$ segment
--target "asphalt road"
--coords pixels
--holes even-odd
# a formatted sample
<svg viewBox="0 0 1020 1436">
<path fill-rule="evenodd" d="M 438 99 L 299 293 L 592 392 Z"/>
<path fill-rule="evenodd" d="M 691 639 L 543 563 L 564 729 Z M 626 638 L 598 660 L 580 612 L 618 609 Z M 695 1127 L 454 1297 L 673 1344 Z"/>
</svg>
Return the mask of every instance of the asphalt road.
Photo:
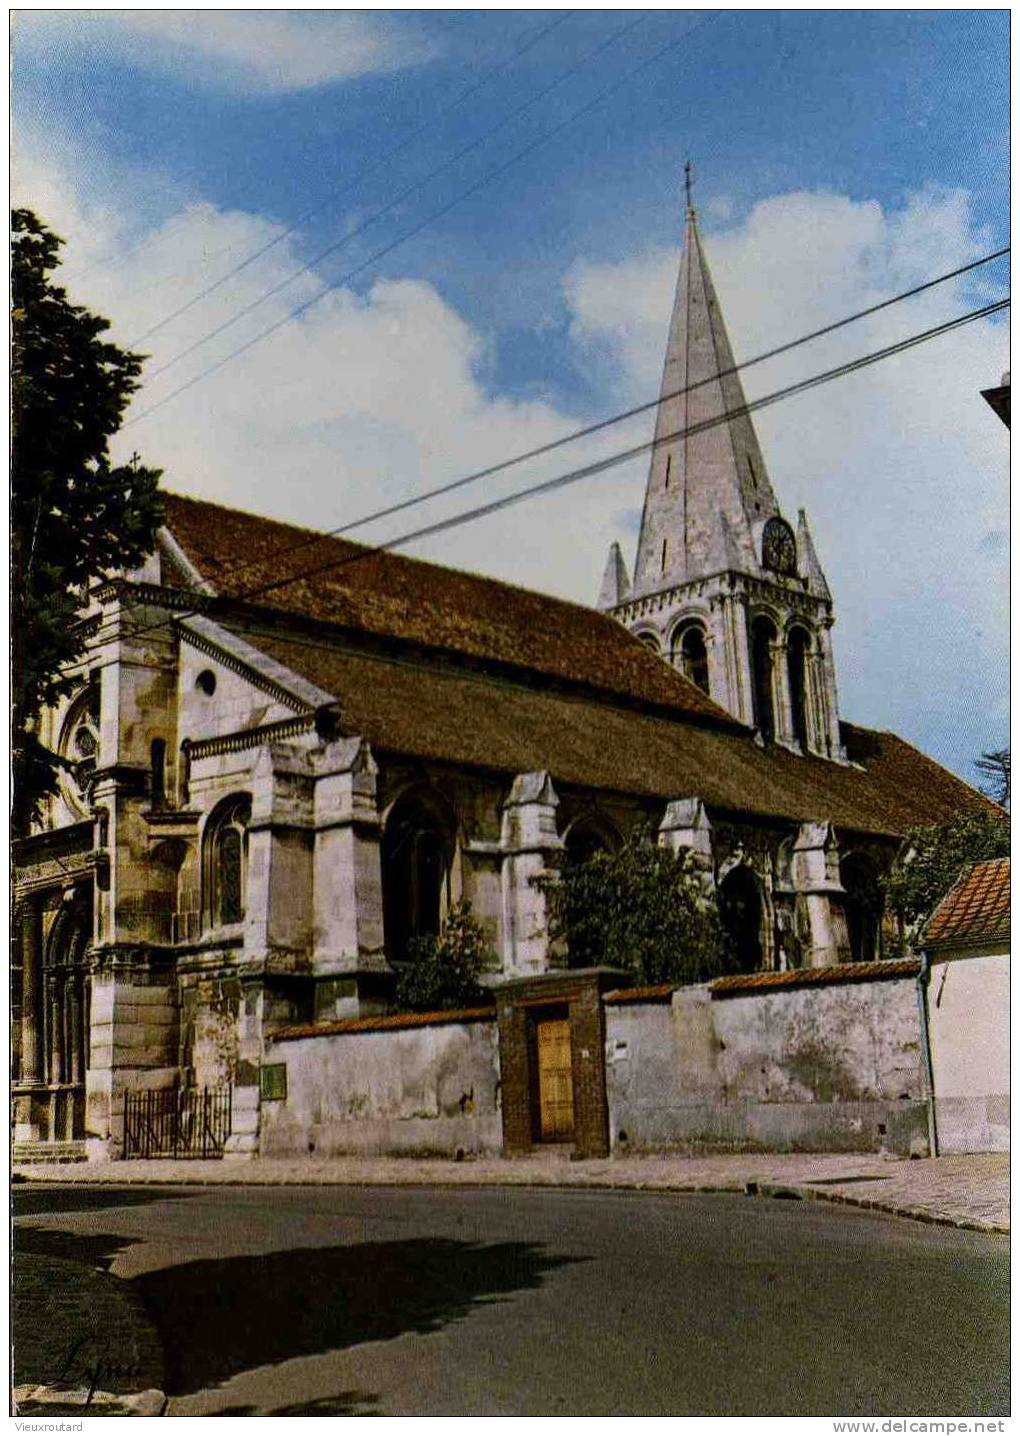
<svg viewBox="0 0 1020 1436">
<path fill-rule="evenodd" d="M 1008 1414 L 1008 1239 L 817 1204 L 759 1198 L 585 1191 L 223 1187 L 180 1189 L 16 1189 L 16 1348 L 33 1364 L 42 1299 L 31 1272 L 49 1263 L 44 1290 L 54 1292 L 53 1271 L 108 1273 L 126 1283 L 121 1313 L 103 1318 L 113 1357 L 133 1344 L 117 1325 L 149 1321 L 160 1339 L 169 1414 L 528 1415 L 910 1415 L 987 1417 Z M 55 1351 L 79 1340 L 74 1296 L 46 1314 L 47 1339 Z"/>
</svg>

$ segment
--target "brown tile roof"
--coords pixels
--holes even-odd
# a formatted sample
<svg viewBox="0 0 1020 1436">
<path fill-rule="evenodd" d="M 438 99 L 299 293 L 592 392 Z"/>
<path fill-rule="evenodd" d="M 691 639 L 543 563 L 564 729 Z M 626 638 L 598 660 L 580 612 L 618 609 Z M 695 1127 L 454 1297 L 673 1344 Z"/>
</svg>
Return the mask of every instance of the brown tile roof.
<svg viewBox="0 0 1020 1436">
<path fill-rule="evenodd" d="M 496 1020 L 495 1006 L 424 1013 L 397 1013 L 372 1017 L 345 1019 L 315 1023 L 288 1024 L 276 1029 L 271 1035 L 271 1041 L 278 1042 L 313 1037 L 410 1029 L 459 1023 L 463 1024 Z"/>
<path fill-rule="evenodd" d="M 865 982 L 917 976 L 921 965 L 915 958 L 861 963 L 836 964 L 823 967 L 798 969 L 782 972 L 765 972 L 731 975 L 713 980 L 708 986 L 714 999 L 751 992 Z"/>
<path fill-rule="evenodd" d="M 796 756 L 782 749 L 763 750 L 748 736 L 654 714 L 645 714 L 590 697 L 575 697 L 477 674 L 362 652 L 345 652 L 322 641 L 279 636 L 262 627 L 242 630 L 247 640 L 284 665 L 318 683 L 340 701 L 342 731 L 363 736 L 377 749 L 512 774 L 545 769 L 560 783 L 633 794 L 659 800 L 698 795 L 710 806 L 799 820 L 830 818 L 839 826 L 863 832 L 900 834 L 911 824 L 942 821 L 965 809 L 984 811 L 995 805 L 894 735 L 851 728 L 850 736 L 868 740 L 867 769 Z"/>
<path fill-rule="evenodd" d="M 445 650 L 484 663 L 508 665 L 714 720 L 737 731 L 743 727 L 611 618 L 592 609 L 499 582 L 181 496 L 163 494 L 166 524 L 189 560 L 220 597 L 249 598 L 252 603 L 375 636 Z M 292 576 L 308 573 L 283 587 L 261 588 Z M 312 573 L 329 564 L 328 572 Z"/>
<path fill-rule="evenodd" d="M 697 795 L 713 807 L 802 821 L 829 818 L 844 829 L 897 835 L 913 824 L 939 822 L 963 811 L 1000 811 L 988 799 L 892 734 L 842 725 L 852 767 L 759 747 L 741 726 L 612 619 L 579 605 L 173 494 L 164 497 L 167 524 L 186 556 L 227 603 L 248 595 L 257 608 L 238 631 L 270 656 L 334 694 L 341 704 L 343 732 L 364 736 L 379 749 L 511 774 L 546 768 L 559 782 L 662 799 Z M 340 566 L 256 596 L 254 588 L 339 560 Z M 315 633 L 298 631 L 308 619 L 324 627 Z"/>
<path fill-rule="evenodd" d="M 1008 940 L 1010 935 L 1010 858 L 1001 858 L 976 864 L 962 875 L 941 902 L 927 924 L 924 941 L 927 948 L 981 944 Z"/>
</svg>

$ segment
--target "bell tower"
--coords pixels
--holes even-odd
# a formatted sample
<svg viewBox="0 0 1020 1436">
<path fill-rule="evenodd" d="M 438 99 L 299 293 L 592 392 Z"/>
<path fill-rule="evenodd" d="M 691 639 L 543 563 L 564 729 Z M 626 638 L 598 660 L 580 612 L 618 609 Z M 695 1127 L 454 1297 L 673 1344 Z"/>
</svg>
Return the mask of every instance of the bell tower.
<svg viewBox="0 0 1020 1436">
<path fill-rule="evenodd" d="M 613 545 L 599 603 L 737 718 L 755 728 L 762 742 L 845 762 L 839 734 L 837 693 L 830 632 L 834 620 L 831 594 L 820 566 L 803 509 L 795 529 L 781 514 L 746 401 L 699 234 L 688 163 L 686 232 L 669 332 L 652 454 L 632 584 L 617 546 Z"/>
</svg>

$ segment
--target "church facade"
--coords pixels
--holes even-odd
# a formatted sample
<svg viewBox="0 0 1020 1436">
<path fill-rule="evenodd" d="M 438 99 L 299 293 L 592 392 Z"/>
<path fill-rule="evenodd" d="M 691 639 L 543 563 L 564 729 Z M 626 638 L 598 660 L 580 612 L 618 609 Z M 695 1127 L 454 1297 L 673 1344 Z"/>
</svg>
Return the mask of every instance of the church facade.
<svg viewBox="0 0 1020 1436">
<path fill-rule="evenodd" d="M 521 1011 L 570 1011 L 578 1063 L 598 1047 L 603 973 L 578 974 L 550 940 L 537 877 L 567 858 L 619 843 L 637 824 L 650 824 L 664 844 L 699 852 L 747 974 L 879 961 L 884 937 L 878 880 L 908 826 L 988 808 L 987 800 L 898 738 L 840 722 L 830 635 L 834 605 L 802 514 L 795 529 L 782 517 L 746 406 L 692 211 L 688 223 L 633 582 L 614 546 L 597 610 L 171 494 L 156 550 L 142 570 L 94 586 L 77 692 L 44 719 L 43 738 L 68 761 L 61 789 L 37 831 L 15 845 L 14 1132 L 18 1143 L 71 1144 L 98 1158 L 124 1155 L 129 1108 L 146 1094 L 233 1091 L 226 1150 L 256 1152 L 274 1034 L 385 1015 L 410 937 L 438 930 L 451 903 L 466 899 L 486 930 L 504 1066 L 504 1120 L 527 1124 L 508 1072 L 529 1070 Z"/>
</svg>

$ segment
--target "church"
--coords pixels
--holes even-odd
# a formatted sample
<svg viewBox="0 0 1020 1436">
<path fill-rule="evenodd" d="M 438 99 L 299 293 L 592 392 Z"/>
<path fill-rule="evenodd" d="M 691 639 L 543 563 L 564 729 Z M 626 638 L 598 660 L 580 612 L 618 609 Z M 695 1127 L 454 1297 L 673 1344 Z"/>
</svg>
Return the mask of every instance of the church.
<svg viewBox="0 0 1020 1436">
<path fill-rule="evenodd" d="M 606 1151 L 605 1008 L 622 975 L 575 968 L 549 938 L 540 874 L 649 823 L 665 845 L 699 853 L 748 981 L 792 982 L 821 969 L 880 977 L 887 937 L 879 881 L 908 827 L 990 808 L 986 799 L 900 738 L 841 721 L 831 635 L 836 610 L 803 511 L 793 524 L 783 516 L 747 406 L 693 211 L 689 208 L 633 578 L 615 543 L 593 608 L 169 493 L 156 549 L 142 569 L 96 583 L 83 621 L 88 644 L 76 693 L 44 719 L 43 739 L 69 763 L 39 830 L 14 845 L 13 1114 L 15 1146 L 106 1159 L 137 1151 L 139 1101 L 147 1101 L 149 1136 L 161 1094 L 229 1095 L 215 1149 L 258 1154 L 285 1128 L 285 1048 L 400 1027 L 391 1005 L 395 972 L 413 935 L 437 932 L 451 903 L 466 899 L 485 930 L 492 962 L 485 977 L 499 1013 L 466 1014 L 491 1030 L 489 1104 L 497 1150 L 525 1151 L 536 1132 L 535 1031 L 559 1025 L 576 1102 L 578 1150 Z"/>
</svg>

